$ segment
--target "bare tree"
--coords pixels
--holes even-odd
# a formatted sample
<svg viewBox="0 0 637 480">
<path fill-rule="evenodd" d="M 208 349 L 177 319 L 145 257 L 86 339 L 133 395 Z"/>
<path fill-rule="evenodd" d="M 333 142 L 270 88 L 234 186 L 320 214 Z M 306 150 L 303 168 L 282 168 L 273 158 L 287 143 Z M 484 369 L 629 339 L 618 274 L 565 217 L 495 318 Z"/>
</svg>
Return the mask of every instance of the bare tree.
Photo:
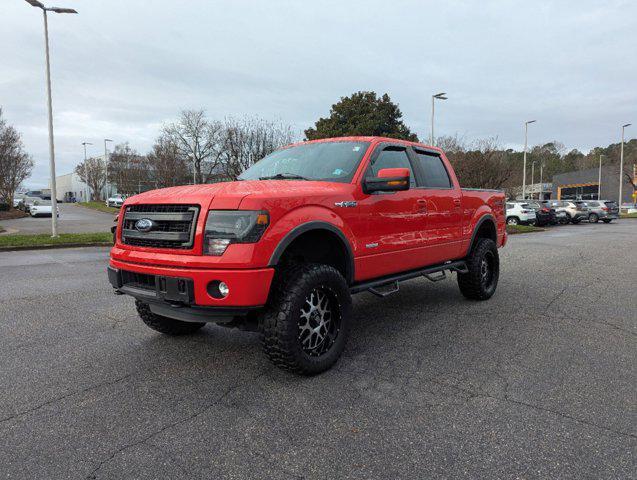
<svg viewBox="0 0 637 480">
<path fill-rule="evenodd" d="M 501 149 L 498 144 L 497 138 L 490 138 L 479 140 L 470 145 L 466 145 L 462 140 L 455 137 L 443 137 L 437 141 L 446 153 L 462 186 L 476 188 L 489 188 L 498 189 L 502 188 L 512 175 L 516 164 L 511 161 L 509 152 Z"/>
<path fill-rule="evenodd" d="M 229 118 L 224 121 L 224 139 L 222 157 L 222 166 L 223 172 L 227 178 L 234 179 L 247 168 L 282 146 L 292 142 L 293 136 L 291 128 L 279 122 L 275 122 L 253 117 L 246 117 L 240 120 Z"/>
<path fill-rule="evenodd" d="M 2 115 L 2 110 L 0 107 L 0 203 L 4 203 L 12 206 L 15 191 L 25 179 L 29 177 L 33 168 L 34 163 L 30 156 L 24 151 L 24 147 L 20 135 L 14 127 L 7 125 Z"/>
<path fill-rule="evenodd" d="M 187 184 L 190 178 L 187 162 L 185 158 L 180 155 L 177 147 L 170 136 L 162 134 L 156 141 L 147 157 L 147 163 L 150 174 L 156 183 L 157 188 L 161 188 L 180 185 Z"/>
<path fill-rule="evenodd" d="M 129 195 L 137 193 L 150 187 L 155 186 L 148 165 L 147 157 L 141 155 L 135 150 L 130 147 L 127 143 L 116 145 L 110 156 L 109 165 L 109 182 L 115 185 L 119 193 Z"/>
<path fill-rule="evenodd" d="M 186 160 L 194 173 L 194 183 L 202 183 L 218 169 L 222 150 L 223 139 L 221 122 L 207 120 L 204 110 L 183 110 L 177 122 L 165 126 L 163 132 L 175 146 L 179 155 Z"/>
<path fill-rule="evenodd" d="M 92 200 L 102 200 L 102 190 L 106 183 L 106 170 L 103 160 L 99 158 L 89 158 L 76 166 L 75 172 L 83 182 L 87 184 L 92 191 Z"/>
</svg>

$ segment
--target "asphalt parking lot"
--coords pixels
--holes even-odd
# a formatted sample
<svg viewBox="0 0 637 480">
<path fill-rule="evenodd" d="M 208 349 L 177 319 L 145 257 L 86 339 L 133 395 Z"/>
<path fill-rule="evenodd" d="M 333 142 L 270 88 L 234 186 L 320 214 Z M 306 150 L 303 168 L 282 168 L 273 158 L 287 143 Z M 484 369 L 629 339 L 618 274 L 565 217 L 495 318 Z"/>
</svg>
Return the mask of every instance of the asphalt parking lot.
<svg viewBox="0 0 637 480">
<path fill-rule="evenodd" d="M 61 233 L 85 233 L 104 232 L 108 231 L 113 224 L 115 216 L 111 214 L 93 210 L 70 203 L 58 203 L 60 214 L 58 221 L 58 231 Z M 51 217 L 29 217 L 10 220 L 4 220 L 0 223 L 8 231 L 5 233 L 33 234 L 50 233 L 51 229 Z"/>
<path fill-rule="evenodd" d="M 333 370 L 314 378 L 301 378 L 274 369 L 261 354 L 257 335 L 209 325 L 196 335 L 173 339 L 151 331 L 138 321 L 130 298 L 114 296 L 106 279 L 107 248 L 0 253 L 0 477 L 5 478 L 509 478 L 635 478 L 637 363 L 636 221 L 624 220 L 617 223 L 558 227 L 545 232 L 512 236 L 502 254 L 502 271 L 498 291 L 491 301 L 476 304 L 462 299 L 454 278 L 434 284 L 422 279 L 403 284 L 400 293 L 383 300 L 365 293 L 355 297 L 355 320 L 346 354 Z"/>
</svg>

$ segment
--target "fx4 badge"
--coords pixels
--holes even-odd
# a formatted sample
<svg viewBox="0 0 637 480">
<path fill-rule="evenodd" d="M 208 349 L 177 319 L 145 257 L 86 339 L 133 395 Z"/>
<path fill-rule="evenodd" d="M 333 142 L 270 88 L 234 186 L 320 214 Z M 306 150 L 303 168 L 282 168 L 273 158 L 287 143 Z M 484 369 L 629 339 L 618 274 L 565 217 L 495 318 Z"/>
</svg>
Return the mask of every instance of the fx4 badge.
<svg viewBox="0 0 637 480">
<path fill-rule="evenodd" d="M 348 208 L 352 208 L 357 206 L 357 202 L 355 201 L 343 201 L 341 202 L 336 202 L 334 205 L 337 207 Z"/>
</svg>

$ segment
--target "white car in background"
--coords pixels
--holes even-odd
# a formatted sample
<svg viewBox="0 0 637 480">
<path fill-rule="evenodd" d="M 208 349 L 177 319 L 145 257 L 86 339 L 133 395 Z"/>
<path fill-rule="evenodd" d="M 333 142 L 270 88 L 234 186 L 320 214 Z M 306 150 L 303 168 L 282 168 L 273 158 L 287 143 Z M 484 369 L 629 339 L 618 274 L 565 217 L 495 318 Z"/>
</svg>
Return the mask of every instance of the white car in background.
<svg viewBox="0 0 637 480">
<path fill-rule="evenodd" d="M 36 201 L 31 204 L 29 208 L 29 213 L 31 217 L 46 216 L 52 216 L 52 208 L 51 201 L 47 200 L 39 200 L 41 201 Z M 57 217 L 59 217 L 59 207 L 57 210 Z"/>
<path fill-rule="evenodd" d="M 105 203 L 107 207 L 113 207 L 117 208 L 121 207 L 125 199 L 120 195 L 115 195 L 117 196 L 110 197 L 107 199 Z"/>
<path fill-rule="evenodd" d="M 535 210 L 530 207 L 528 203 L 516 202 L 506 202 L 506 223 L 509 225 L 528 224 L 535 224 L 537 219 Z"/>
</svg>

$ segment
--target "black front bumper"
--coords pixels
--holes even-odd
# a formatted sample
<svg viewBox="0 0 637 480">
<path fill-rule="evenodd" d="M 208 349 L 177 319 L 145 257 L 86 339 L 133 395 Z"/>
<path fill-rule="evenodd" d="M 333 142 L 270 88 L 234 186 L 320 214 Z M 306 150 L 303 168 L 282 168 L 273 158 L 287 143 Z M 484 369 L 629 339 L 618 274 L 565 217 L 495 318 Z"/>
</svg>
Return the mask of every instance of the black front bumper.
<svg viewBox="0 0 637 480">
<path fill-rule="evenodd" d="M 238 317 L 246 317 L 249 312 L 260 309 L 262 307 L 229 307 L 199 306 L 195 305 L 194 292 L 194 285 L 192 279 L 186 278 L 142 274 L 116 269 L 108 265 L 107 269 L 109 281 L 117 294 L 126 294 L 132 296 L 138 301 L 148 304 L 152 313 L 181 321 L 227 323 L 232 321 Z"/>
</svg>

